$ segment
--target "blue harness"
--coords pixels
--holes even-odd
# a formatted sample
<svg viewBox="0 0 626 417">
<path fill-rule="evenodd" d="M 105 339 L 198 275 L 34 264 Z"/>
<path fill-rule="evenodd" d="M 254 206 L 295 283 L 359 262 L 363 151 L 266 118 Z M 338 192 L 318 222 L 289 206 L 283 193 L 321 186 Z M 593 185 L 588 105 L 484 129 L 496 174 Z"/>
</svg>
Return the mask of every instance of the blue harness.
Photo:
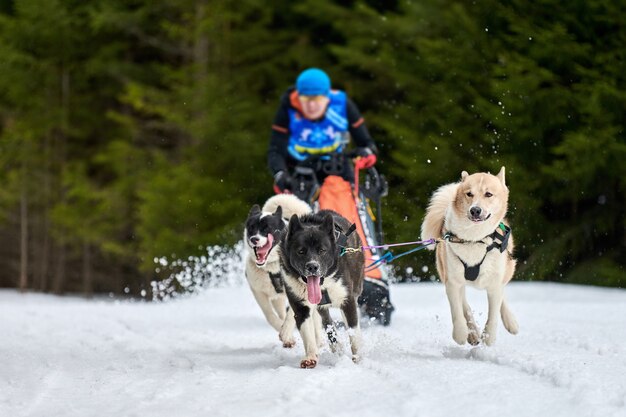
<svg viewBox="0 0 626 417">
<path fill-rule="evenodd" d="M 290 126 L 289 124 L 290 135 L 288 149 L 289 154 L 295 159 L 299 161 L 303 161 L 313 154 L 327 154 L 337 152 L 341 152 L 344 145 L 343 137 L 348 130 L 347 111 L 347 98 L 345 92 L 338 90 L 332 90 L 329 95 L 330 101 L 324 116 L 321 120 L 313 121 L 304 118 L 297 110 L 290 108 L 289 110 Z"/>
</svg>

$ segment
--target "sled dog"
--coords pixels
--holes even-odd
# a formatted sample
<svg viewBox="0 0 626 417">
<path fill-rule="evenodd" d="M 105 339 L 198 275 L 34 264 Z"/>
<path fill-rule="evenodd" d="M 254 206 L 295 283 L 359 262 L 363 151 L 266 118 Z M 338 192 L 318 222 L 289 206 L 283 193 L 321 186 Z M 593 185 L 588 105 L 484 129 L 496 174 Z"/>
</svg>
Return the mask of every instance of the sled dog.
<svg viewBox="0 0 626 417">
<path fill-rule="evenodd" d="M 288 300 L 294 313 L 295 323 L 303 340 L 305 355 L 300 364 L 301 368 L 315 368 L 318 358 L 318 348 L 322 342 L 322 329 L 324 329 L 333 351 L 337 348 L 337 334 L 329 312 L 329 307 L 336 307 L 340 309 L 348 329 L 353 361 L 358 363 L 361 338 L 357 305 L 357 300 L 363 288 L 364 272 L 364 256 L 362 252 L 353 252 L 341 253 L 342 247 L 353 248 L 360 248 L 361 242 L 354 226 L 345 218 L 331 210 L 322 210 L 318 213 L 301 216 L 293 215 L 280 243 L 281 268 Z M 290 322 L 287 318 L 285 326 Z"/>
<path fill-rule="evenodd" d="M 497 176 L 486 173 L 477 173 L 470 175 L 464 170 L 461 175 L 461 182 L 445 185 L 435 191 L 430 201 L 421 229 L 422 239 L 441 238 L 436 247 L 436 261 L 438 274 L 445 287 L 450 306 L 453 325 L 452 338 L 459 344 L 469 343 L 476 346 L 481 339 L 488 345 L 495 343 L 499 312 L 506 329 L 512 334 L 518 334 L 518 324 L 507 304 L 504 293 L 504 286 L 513 278 L 516 262 L 512 256 L 513 250 L 513 241 L 510 228 L 505 218 L 508 204 L 509 191 L 505 183 L 505 167 L 502 167 Z M 483 332 L 481 336 L 465 296 L 465 288 L 468 284 L 487 291 L 488 303 L 488 318 Z"/>
<path fill-rule="evenodd" d="M 262 208 L 255 204 L 251 209 L 246 222 L 244 234 L 244 241 L 247 248 L 247 255 L 245 263 L 245 275 L 254 296 L 268 322 L 276 331 L 280 331 L 286 316 L 286 297 L 280 271 L 279 250 L 279 244 L 283 232 L 286 228 L 289 218 L 293 215 L 301 215 L 311 212 L 310 207 L 304 202 L 293 195 L 279 194 L 268 199 Z M 283 332 L 280 337 L 285 347 L 292 347 L 295 343 L 292 332 Z"/>
</svg>

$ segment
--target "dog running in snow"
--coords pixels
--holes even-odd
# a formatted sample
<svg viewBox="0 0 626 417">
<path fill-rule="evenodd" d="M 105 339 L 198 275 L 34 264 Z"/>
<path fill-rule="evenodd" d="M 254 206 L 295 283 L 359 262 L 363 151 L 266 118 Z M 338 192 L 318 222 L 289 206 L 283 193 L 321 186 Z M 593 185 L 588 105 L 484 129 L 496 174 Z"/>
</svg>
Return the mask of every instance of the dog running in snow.
<svg viewBox="0 0 626 417">
<path fill-rule="evenodd" d="M 282 235 L 287 226 L 289 218 L 293 215 L 303 215 L 311 212 L 311 208 L 304 202 L 293 195 L 279 194 L 268 199 L 262 208 L 255 204 L 251 209 L 245 225 L 244 238 L 248 252 L 245 264 L 245 275 L 253 294 L 267 321 L 276 331 L 280 332 L 286 316 L 286 297 L 280 272 L 279 245 Z M 280 338 L 284 347 L 292 347 L 295 343 L 293 336 L 293 330 L 279 333 Z"/>
<path fill-rule="evenodd" d="M 333 351 L 338 348 L 336 329 L 330 315 L 329 307 L 336 307 L 340 309 L 348 329 L 353 361 L 358 363 L 361 338 L 357 300 L 362 291 L 364 276 L 364 256 L 362 252 L 339 253 L 343 247 L 360 248 L 361 244 L 360 238 L 348 220 L 331 210 L 322 210 L 318 213 L 301 216 L 293 215 L 280 243 L 281 268 L 288 300 L 294 313 L 294 323 L 301 335 L 305 351 L 305 356 L 299 365 L 303 368 L 315 368 L 318 360 L 318 347 L 323 343 L 322 328 L 325 331 Z M 291 325 L 288 317 L 282 331 L 289 331 Z"/>
<path fill-rule="evenodd" d="M 442 238 L 436 246 L 437 271 L 445 287 L 450 306 L 453 325 L 453 339 L 459 344 L 469 343 L 476 346 L 482 340 L 488 345 L 495 343 L 499 312 L 506 330 L 513 335 L 518 333 L 518 324 L 507 304 L 504 293 L 504 287 L 512 278 L 515 270 L 516 262 L 512 256 L 513 250 L 513 241 L 510 228 L 505 218 L 508 207 L 509 191 L 505 183 L 505 170 L 503 166 L 497 176 L 486 173 L 478 173 L 471 175 L 463 170 L 460 182 L 442 186 L 432 195 L 421 229 L 421 239 Z M 483 332 L 481 336 L 465 296 L 465 288 L 468 284 L 487 291 L 488 301 L 488 318 Z"/>
</svg>

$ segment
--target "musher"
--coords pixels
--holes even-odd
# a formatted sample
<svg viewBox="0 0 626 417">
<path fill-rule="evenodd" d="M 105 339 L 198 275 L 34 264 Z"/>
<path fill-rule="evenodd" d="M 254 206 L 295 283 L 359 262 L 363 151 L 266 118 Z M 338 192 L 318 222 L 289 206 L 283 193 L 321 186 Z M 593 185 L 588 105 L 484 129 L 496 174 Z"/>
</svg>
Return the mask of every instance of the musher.
<svg viewBox="0 0 626 417">
<path fill-rule="evenodd" d="M 268 165 L 274 178 L 274 191 L 278 193 L 295 191 L 294 171 L 307 167 L 313 171 L 317 184 L 322 184 L 311 198 L 316 200 L 320 209 L 332 209 L 355 223 L 364 246 L 371 242 L 365 235 L 373 236 L 375 232 L 365 225 L 365 233 L 353 192 L 354 170 L 350 159 L 355 156 L 354 165 L 364 170 L 374 166 L 377 160 L 377 148 L 357 107 L 344 91 L 331 89 L 331 80 L 325 72 L 317 68 L 309 68 L 299 75 L 294 86 L 290 87 L 283 95 L 273 123 L 268 155 Z M 358 299 L 362 309 L 373 320 L 388 324 L 393 307 L 390 301 L 388 284 L 381 268 L 367 269 L 362 296 Z M 345 151 L 350 137 L 356 146 L 349 157 Z M 372 259 L 372 252 L 365 251 L 366 259 Z"/>
</svg>

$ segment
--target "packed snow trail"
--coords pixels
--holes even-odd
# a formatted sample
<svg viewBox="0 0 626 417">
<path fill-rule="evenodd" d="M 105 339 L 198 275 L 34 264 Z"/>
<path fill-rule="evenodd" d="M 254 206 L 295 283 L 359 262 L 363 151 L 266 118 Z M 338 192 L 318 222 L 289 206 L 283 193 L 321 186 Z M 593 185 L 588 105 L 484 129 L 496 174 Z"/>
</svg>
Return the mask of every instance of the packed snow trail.
<svg viewBox="0 0 626 417">
<path fill-rule="evenodd" d="M 540 283 L 514 283 L 507 287 L 508 299 L 520 325 L 520 334 L 512 337 L 500 325 L 495 348 L 459 346 L 452 341 L 449 309 L 442 284 L 395 284 L 390 291 L 396 308 L 390 327 L 371 326 L 364 329 L 363 362 L 357 365 L 351 363 L 346 333 L 340 334 L 346 347 L 340 356 L 323 349 L 317 368 L 308 371 L 298 368 L 303 352 L 301 339 L 293 350 L 283 349 L 271 327 L 266 323 L 247 286 L 207 289 L 193 297 L 161 303 L 97 300 L 0 291 L 0 417 L 39 416 L 140 416 L 312 416 L 436 416 L 469 415 L 506 417 L 525 416 L 626 416 L 626 294 L 624 290 Z M 468 289 L 468 296 L 478 322 L 483 326 L 486 316 L 486 293 Z"/>
</svg>

